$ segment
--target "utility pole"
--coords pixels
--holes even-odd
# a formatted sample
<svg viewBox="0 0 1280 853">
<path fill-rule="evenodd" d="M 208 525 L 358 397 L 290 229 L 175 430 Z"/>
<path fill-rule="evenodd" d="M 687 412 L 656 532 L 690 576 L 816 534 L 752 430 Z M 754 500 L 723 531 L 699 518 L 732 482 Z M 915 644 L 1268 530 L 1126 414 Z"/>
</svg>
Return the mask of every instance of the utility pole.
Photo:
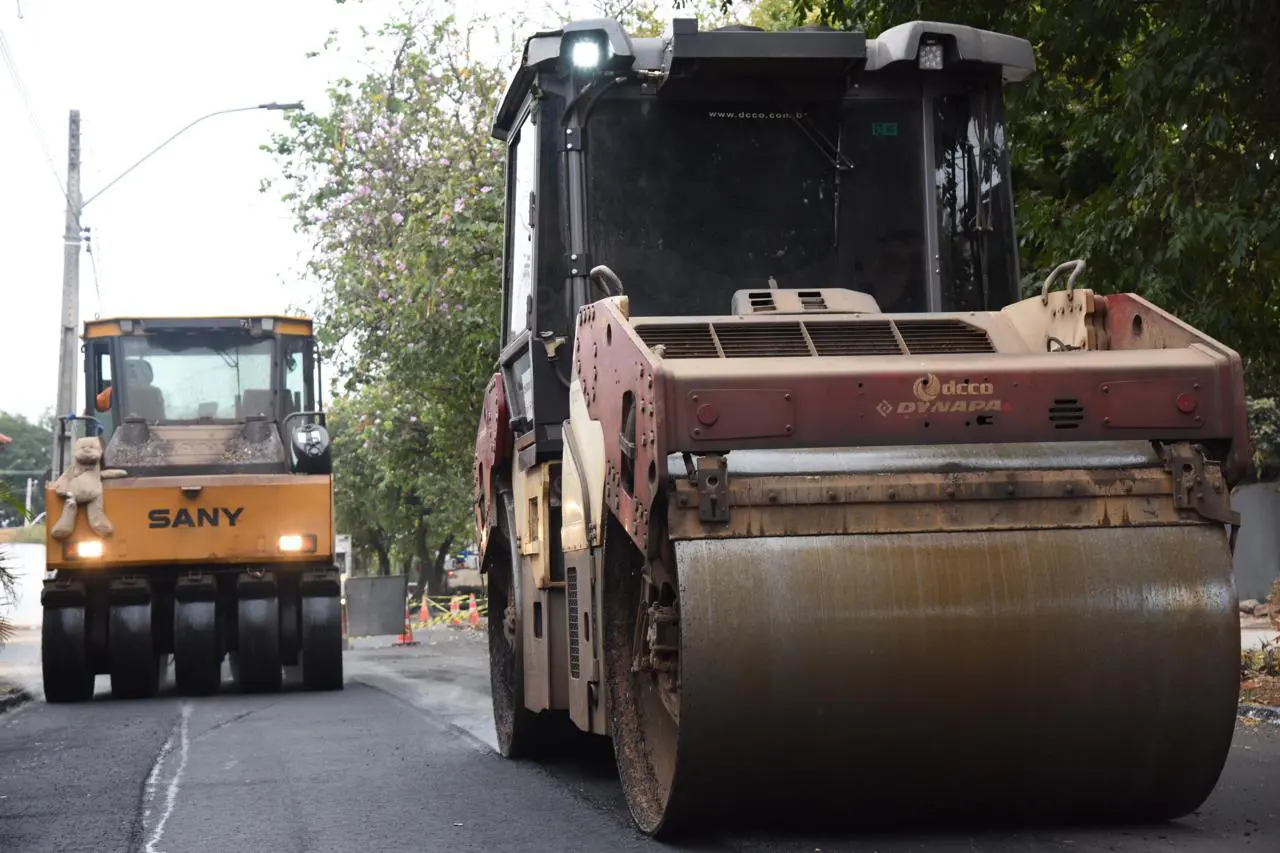
<svg viewBox="0 0 1280 853">
<path fill-rule="evenodd" d="M 82 201 L 80 182 L 81 157 L 80 136 L 80 114 L 78 110 L 70 111 L 69 123 L 67 201 L 64 241 L 64 267 L 57 403 L 56 416 L 61 419 L 77 411 L 76 393 L 79 373 L 78 365 L 80 313 L 79 308 L 79 266 L 82 237 L 81 214 L 84 208 L 120 180 L 188 130 L 207 119 L 225 114 L 255 110 L 280 111 L 287 112 L 304 108 L 301 102 L 286 103 L 273 102 L 216 111 L 197 118 L 172 135 L 87 199 Z M 60 475 L 58 460 L 67 458 L 71 444 L 61 442 L 55 425 L 51 468 L 54 479 Z"/>
<path fill-rule="evenodd" d="M 59 419 L 76 412 L 77 369 L 79 334 L 79 269 L 82 231 L 80 223 L 81 199 L 80 177 L 81 167 L 80 128 L 80 112 L 71 109 L 69 119 L 67 190 L 64 238 L 64 266 L 61 311 L 61 326 L 57 399 L 55 413 Z M 60 431 L 55 423 L 51 464 L 53 477 L 60 476 L 59 459 L 65 459 L 70 444 L 63 445 L 60 439 Z"/>
</svg>

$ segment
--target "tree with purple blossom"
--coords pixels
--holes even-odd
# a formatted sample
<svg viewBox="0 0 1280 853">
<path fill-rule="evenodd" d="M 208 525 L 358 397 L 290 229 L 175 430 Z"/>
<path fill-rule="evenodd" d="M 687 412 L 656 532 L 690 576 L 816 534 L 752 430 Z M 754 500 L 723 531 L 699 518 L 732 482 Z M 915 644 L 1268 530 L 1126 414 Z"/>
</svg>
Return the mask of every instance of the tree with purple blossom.
<svg viewBox="0 0 1280 853">
<path fill-rule="evenodd" d="M 307 272 L 321 284 L 322 300 L 315 313 L 324 356 L 340 368 L 339 392 L 329 408 L 337 470 L 335 485 L 339 527 L 351 534 L 356 548 L 376 555 L 380 571 L 388 572 L 397 559 L 432 565 L 431 541 L 470 541 L 471 464 L 481 399 L 498 354 L 503 223 L 504 148 L 490 134 L 489 122 L 504 91 L 512 57 L 519 57 L 523 39 L 553 22 L 525 23 L 505 14 L 501 30 L 478 19 L 464 26 L 421 3 L 403 20 L 392 22 L 368 36 L 368 53 L 385 56 L 385 67 L 357 81 L 341 79 L 331 87 L 325 110 L 291 114 L 289 131 L 274 136 L 267 148 L 277 159 L 297 227 L 312 243 Z M 666 25 L 652 0 L 598 0 L 594 15 L 618 19 L 633 35 L 656 36 Z M 692 9 L 706 27 L 726 23 L 719 0 L 695 0 Z M 498 62 L 481 59 L 481 46 L 497 47 Z M 437 593 L 443 579 L 437 576 L 429 586 Z"/>
</svg>

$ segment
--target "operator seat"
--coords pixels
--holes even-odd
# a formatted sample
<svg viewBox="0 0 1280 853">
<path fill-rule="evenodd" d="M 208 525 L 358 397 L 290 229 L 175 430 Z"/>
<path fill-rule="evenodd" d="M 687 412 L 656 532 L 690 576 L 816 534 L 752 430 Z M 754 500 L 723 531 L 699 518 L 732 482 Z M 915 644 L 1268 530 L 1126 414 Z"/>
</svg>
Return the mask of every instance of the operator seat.
<svg viewBox="0 0 1280 853">
<path fill-rule="evenodd" d="M 165 416 L 165 404 L 162 391 L 151 384 L 153 379 L 153 371 L 149 363 L 141 359 L 127 359 L 125 363 L 124 383 L 126 391 L 125 398 L 126 406 L 125 417 L 140 417 L 151 422 L 163 420 Z"/>
<path fill-rule="evenodd" d="M 244 390 L 240 406 L 240 419 L 256 416 L 263 416 L 270 420 L 274 420 L 273 407 L 273 391 L 269 389 L 248 389 Z"/>
</svg>

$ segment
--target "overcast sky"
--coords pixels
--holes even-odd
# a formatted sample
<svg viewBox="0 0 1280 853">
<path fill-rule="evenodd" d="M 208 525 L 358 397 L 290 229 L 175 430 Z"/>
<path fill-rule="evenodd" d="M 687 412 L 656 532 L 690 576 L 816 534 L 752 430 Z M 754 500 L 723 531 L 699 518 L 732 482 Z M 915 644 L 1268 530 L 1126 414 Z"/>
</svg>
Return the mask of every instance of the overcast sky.
<svg viewBox="0 0 1280 853">
<path fill-rule="evenodd" d="M 55 402 L 65 203 L 53 173 L 65 182 L 68 111 L 81 110 L 83 195 L 86 199 L 190 120 L 217 110 L 274 101 L 304 101 L 309 108 L 323 109 L 327 84 L 337 76 L 361 73 L 354 50 L 307 60 L 305 53 L 321 49 L 329 30 L 339 28 L 353 47 L 359 24 L 374 30 L 402 6 L 402 0 L 369 0 L 340 4 L 327 0 L 230 0 L 208 5 L 156 0 L 0 0 L 0 32 L 22 79 L 45 144 L 30 123 L 24 101 L 6 68 L 0 67 L 0 369 L 0 409 L 36 418 Z M 299 275 L 306 248 L 277 192 L 258 193 L 260 179 L 275 175 L 272 157 L 257 148 L 286 121 L 280 113 L 251 111 L 216 117 L 197 125 L 87 206 L 81 221 L 91 229 L 93 258 L 81 253 L 81 319 L 117 315 L 277 312 L 309 305 L 315 289 Z M 470 0 L 466 8 L 504 9 L 503 0 Z M 548 21 L 544 0 L 524 5 L 529 15 Z M 592 3 L 573 1 L 570 8 L 590 10 Z"/>
</svg>

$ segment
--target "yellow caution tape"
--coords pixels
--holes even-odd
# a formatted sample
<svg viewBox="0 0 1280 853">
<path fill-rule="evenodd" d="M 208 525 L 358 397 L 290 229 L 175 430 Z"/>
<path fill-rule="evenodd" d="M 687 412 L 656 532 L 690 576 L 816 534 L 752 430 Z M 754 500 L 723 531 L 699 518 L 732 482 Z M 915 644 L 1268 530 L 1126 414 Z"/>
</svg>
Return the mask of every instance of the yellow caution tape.
<svg viewBox="0 0 1280 853">
<path fill-rule="evenodd" d="M 470 596 L 459 596 L 427 596 L 424 600 L 430 614 L 429 618 L 424 621 L 420 618 L 421 609 L 411 613 L 411 624 L 413 628 L 440 625 L 456 625 L 462 627 L 469 627 L 470 612 L 469 607 Z M 482 619 L 487 617 L 487 597 L 476 597 L 476 609 Z M 451 607 L 456 600 L 459 610 L 455 615 Z"/>
</svg>

